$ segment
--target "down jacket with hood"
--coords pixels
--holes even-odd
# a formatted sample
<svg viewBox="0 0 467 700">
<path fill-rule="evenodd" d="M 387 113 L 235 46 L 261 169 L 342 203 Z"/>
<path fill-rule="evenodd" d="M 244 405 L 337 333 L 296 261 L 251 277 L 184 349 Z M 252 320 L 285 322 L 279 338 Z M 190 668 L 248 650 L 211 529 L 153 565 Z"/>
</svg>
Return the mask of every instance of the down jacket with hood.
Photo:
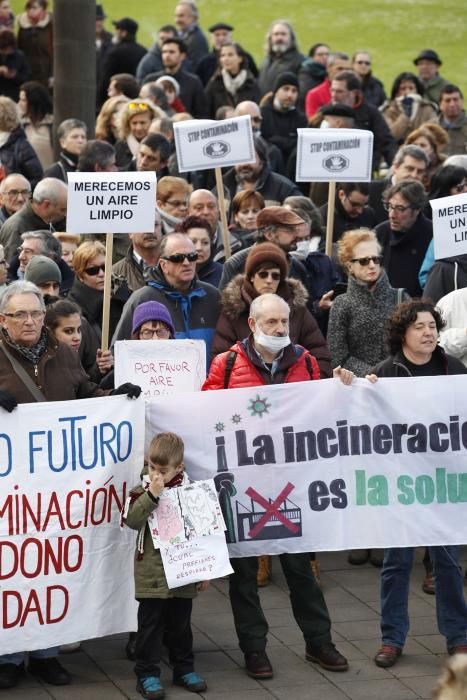
<svg viewBox="0 0 467 700">
<path fill-rule="evenodd" d="M 308 293 L 302 283 L 298 280 L 289 278 L 280 283 L 277 292 L 291 307 L 289 334 L 292 343 L 301 345 L 315 357 L 319 365 L 321 378 L 327 378 L 331 376 L 330 354 L 324 338 L 314 318 L 307 308 Z M 258 295 L 251 283 L 247 280 L 245 274 L 238 274 L 224 289 L 221 296 L 221 304 L 222 310 L 217 323 L 212 349 L 213 356 L 227 351 L 237 341 L 242 340 L 249 335 L 248 316 L 250 304 Z"/>
</svg>

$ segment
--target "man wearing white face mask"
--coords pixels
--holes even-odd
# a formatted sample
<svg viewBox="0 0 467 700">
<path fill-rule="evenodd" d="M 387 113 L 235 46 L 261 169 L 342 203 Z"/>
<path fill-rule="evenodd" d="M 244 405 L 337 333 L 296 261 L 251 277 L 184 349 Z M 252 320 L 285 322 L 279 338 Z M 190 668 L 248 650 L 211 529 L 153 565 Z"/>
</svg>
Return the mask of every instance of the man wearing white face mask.
<svg viewBox="0 0 467 700">
<path fill-rule="evenodd" d="M 320 379 L 319 368 L 315 358 L 301 346 L 292 344 L 289 337 L 289 305 L 278 295 L 266 293 L 255 298 L 251 304 L 248 322 L 251 334 L 248 338 L 235 344 L 230 350 L 215 357 L 208 376 L 203 386 L 203 390 L 235 388 L 313 380 Z M 323 595 L 311 572 L 309 555 L 304 553 L 278 555 L 290 590 L 291 604 L 295 619 L 303 634 L 306 646 L 305 655 L 307 659 L 330 671 L 347 671 L 349 662 L 338 652 L 332 641 L 330 616 Z M 245 658 L 246 672 L 250 677 L 261 680 L 272 678 L 273 670 L 266 651 L 268 625 L 261 606 L 257 586 L 258 559 L 254 556 L 232 559 L 231 563 L 234 571 L 229 580 L 229 593 L 239 644 Z M 352 381 L 353 373 L 339 368 L 333 374 L 347 384 Z"/>
</svg>

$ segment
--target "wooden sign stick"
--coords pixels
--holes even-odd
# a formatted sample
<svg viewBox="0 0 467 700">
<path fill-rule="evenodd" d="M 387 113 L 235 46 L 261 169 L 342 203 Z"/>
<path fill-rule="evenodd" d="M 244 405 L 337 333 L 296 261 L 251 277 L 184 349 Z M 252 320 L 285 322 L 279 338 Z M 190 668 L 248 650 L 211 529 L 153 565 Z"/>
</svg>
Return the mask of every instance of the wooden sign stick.
<svg viewBox="0 0 467 700">
<path fill-rule="evenodd" d="M 216 167 L 215 171 L 217 194 L 221 220 L 221 224 L 224 246 L 225 260 L 229 259 L 231 255 L 230 237 L 228 229 L 227 217 L 225 209 L 225 199 L 221 168 Z"/>
<path fill-rule="evenodd" d="M 111 290 L 112 261 L 113 253 L 113 233 L 106 233 L 105 269 L 104 294 L 103 299 L 102 329 L 102 336 L 101 349 L 104 351 L 108 350 L 109 346 L 109 330 L 110 312 Z"/>
<path fill-rule="evenodd" d="M 325 252 L 327 256 L 331 257 L 332 253 L 333 236 L 334 216 L 335 201 L 336 185 L 336 181 L 329 182 L 328 199 L 327 218 L 326 235 Z"/>
</svg>

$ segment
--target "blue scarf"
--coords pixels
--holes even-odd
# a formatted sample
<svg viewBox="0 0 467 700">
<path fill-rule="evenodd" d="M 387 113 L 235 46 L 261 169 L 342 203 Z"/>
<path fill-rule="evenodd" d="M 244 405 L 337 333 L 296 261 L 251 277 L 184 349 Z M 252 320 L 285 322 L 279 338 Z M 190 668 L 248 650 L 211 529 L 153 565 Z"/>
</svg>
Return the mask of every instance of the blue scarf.
<svg viewBox="0 0 467 700">
<path fill-rule="evenodd" d="M 201 288 L 190 289 L 185 295 L 175 289 L 170 290 L 162 283 L 155 281 L 147 281 L 148 285 L 160 290 L 169 298 L 179 303 L 182 313 L 184 327 L 184 331 L 187 337 L 190 337 L 190 333 L 189 318 L 191 310 L 191 302 L 194 297 L 200 298 L 206 296 L 206 291 Z"/>
</svg>

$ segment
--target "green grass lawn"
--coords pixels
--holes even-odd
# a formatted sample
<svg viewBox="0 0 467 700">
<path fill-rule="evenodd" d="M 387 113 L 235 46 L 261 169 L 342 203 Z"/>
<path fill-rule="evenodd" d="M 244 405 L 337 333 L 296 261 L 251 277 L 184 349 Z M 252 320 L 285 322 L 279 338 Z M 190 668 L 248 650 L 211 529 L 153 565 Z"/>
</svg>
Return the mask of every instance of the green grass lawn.
<svg viewBox="0 0 467 700">
<path fill-rule="evenodd" d="M 467 3 L 463 0 L 326 0 L 306 2 L 306 0 L 224 0 L 198 0 L 202 28 L 206 29 L 212 22 L 222 20 L 234 24 L 236 39 L 252 52 L 257 60 L 261 60 L 265 35 L 271 21 L 283 17 L 291 21 L 297 33 L 302 52 L 307 53 L 309 46 L 318 41 L 326 42 L 334 49 L 351 53 L 358 48 L 369 50 L 373 57 L 374 74 L 382 79 L 388 91 L 395 76 L 401 71 L 414 69 L 412 60 L 421 48 L 432 48 L 437 50 L 443 61 L 441 72 L 447 79 L 460 85 L 467 99 Z M 102 0 L 108 17 L 107 24 L 111 30 L 111 20 L 131 15 L 140 22 L 139 41 L 147 46 L 151 43 L 160 25 L 173 21 L 174 0 Z M 23 1 L 11 0 L 12 7 L 17 13 L 24 6 Z"/>
</svg>

